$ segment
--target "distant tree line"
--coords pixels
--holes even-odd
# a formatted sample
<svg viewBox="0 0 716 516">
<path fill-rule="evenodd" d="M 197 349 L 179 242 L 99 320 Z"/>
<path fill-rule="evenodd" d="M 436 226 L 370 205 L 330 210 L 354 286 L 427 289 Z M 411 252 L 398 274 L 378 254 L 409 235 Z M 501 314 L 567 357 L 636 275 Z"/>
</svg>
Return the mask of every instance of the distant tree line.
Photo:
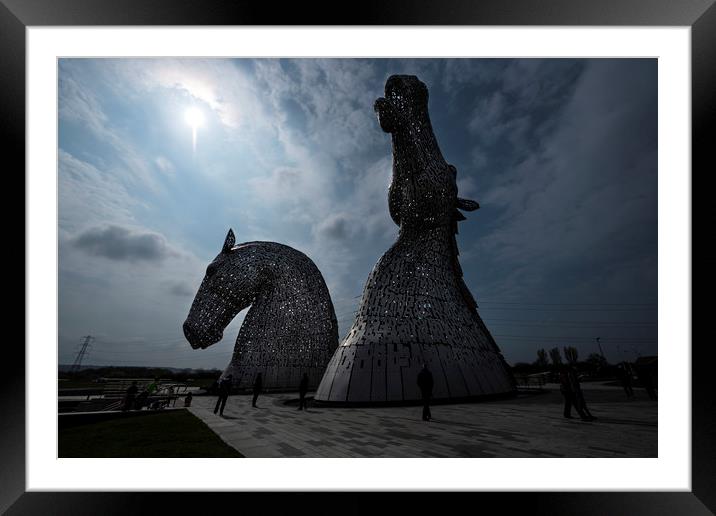
<svg viewBox="0 0 716 516">
<path fill-rule="evenodd" d="M 166 368 L 154 367 L 118 366 L 108 366 L 104 367 L 83 369 L 75 372 L 64 372 L 60 371 L 58 375 L 59 379 L 78 381 L 95 381 L 101 378 L 159 378 L 178 381 L 186 381 L 190 379 L 216 379 L 221 372 L 219 369 L 192 369 L 174 370 Z"/>
<path fill-rule="evenodd" d="M 590 377 L 601 378 L 614 377 L 615 373 L 615 366 L 609 364 L 603 356 L 597 353 L 592 353 L 583 361 L 579 360 L 578 352 L 576 348 L 572 346 L 564 346 L 562 351 L 557 347 L 552 348 L 548 351 L 544 349 L 537 349 L 537 359 L 533 363 L 521 362 L 515 363 L 512 368 L 514 373 L 524 375 L 546 372 L 553 373 L 565 362 L 576 368 L 578 372 L 582 373 Z"/>
</svg>

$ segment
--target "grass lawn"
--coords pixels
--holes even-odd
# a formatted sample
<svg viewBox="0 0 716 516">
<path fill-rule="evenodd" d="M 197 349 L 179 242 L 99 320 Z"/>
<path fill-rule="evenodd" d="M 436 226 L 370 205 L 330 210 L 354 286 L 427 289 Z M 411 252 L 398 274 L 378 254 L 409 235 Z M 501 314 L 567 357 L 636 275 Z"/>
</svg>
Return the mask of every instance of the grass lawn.
<svg viewBox="0 0 716 516">
<path fill-rule="evenodd" d="M 242 455 L 222 441 L 205 423 L 186 410 L 179 410 L 160 413 L 122 418 L 70 427 L 59 431 L 59 457 L 242 457 Z"/>
</svg>

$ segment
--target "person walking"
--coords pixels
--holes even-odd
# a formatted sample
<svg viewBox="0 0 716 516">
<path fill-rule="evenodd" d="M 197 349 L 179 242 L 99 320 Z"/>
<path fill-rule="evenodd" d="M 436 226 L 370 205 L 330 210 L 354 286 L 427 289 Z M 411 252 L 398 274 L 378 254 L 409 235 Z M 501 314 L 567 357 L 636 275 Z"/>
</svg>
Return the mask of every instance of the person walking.
<svg viewBox="0 0 716 516">
<path fill-rule="evenodd" d="M 422 417 L 423 421 L 431 421 L 431 413 L 429 405 L 434 383 L 432 374 L 429 370 L 426 363 L 424 364 L 422 369 L 418 374 L 417 379 L 417 383 L 422 395 L 423 407 Z"/>
<path fill-rule="evenodd" d="M 632 386 L 632 380 L 628 365 L 626 362 L 621 362 L 617 367 L 617 377 L 621 384 L 626 394 L 628 399 L 630 399 L 634 397 Z"/>
<path fill-rule="evenodd" d="M 262 373 L 259 372 L 256 377 L 253 387 L 253 392 L 252 407 L 257 408 L 256 402 L 261 391 L 262 387 Z"/>
<path fill-rule="evenodd" d="M 305 397 L 307 393 L 309 380 L 307 373 L 304 373 L 299 386 L 299 405 L 298 410 L 302 410 L 305 408 L 307 409 L 306 401 Z"/>
<path fill-rule="evenodd" d="M 223 379 L 219 382 L 219 392 L 217 401 L 215 406 L 214 413 L 215 415 L 218 411 L 220 416 L 223 416 L 223 412 L 231 390 L 232 384 L 232 380 L 233 376 L 230 374 Z"/>
<path fill-rule="evenodd" d="M 567 365 L 563 365 L 559 370 L 560 390 L 564 398 L 564 404 L 563 417 L 572 419 L 571 410 L 574 406 L 583 421 L 588 419 L 582 408 L 582 405 L 578 402 L 574 384 L 570 369 Z"/>
<path fill-rule="evenodd" d="M 138 390 L 137 381 L 133 381 L 129 388 L 126 391 L 125 397 L 122 409 L 123 411 L 127 411 L 132 409 L 135 402 L 136 397 Z"/>
<path fill-rule="evenodd" d="M 134 404 L 135 411 L 136 410 L 141 410 L 146 404 L 147 406 L 147 401 L 149 397 L 149 392 L 146 388 L 142 390 L 142 391 L 136 398 Z"/>
<path fill-rule="evenodd" d="M 190 407 L 192 402 L 193 396 L 192 392 L 189 392 L 186 396 L 184 400 L 184 407 Z"/>
<path fill-rule="evenodd" d="M 563 365 L 559 373 L 560 381 L 560 390 L 564 396 L 565 402 L 563 414 L 565 418 L 572 418 L 571 413 L 571 408 L 574 407 L 577 411 L 581 419 L 585 421 L 589 421 L 596 419 L 589 413 L 575 372 L 567 365 Z"/>
<path fill-rule="evenodd" d="M 575 407 L 581 415 L 583 414 L 582 419 L 590 421 L 597 419 L 590 412 L 586 404 L 586 401 L 583 394 L 576 369 L 570 366 L 569 371 L 570 378 L 572 383 L 575 396 L 574 396 L 576 403 Z"/>
</svg>

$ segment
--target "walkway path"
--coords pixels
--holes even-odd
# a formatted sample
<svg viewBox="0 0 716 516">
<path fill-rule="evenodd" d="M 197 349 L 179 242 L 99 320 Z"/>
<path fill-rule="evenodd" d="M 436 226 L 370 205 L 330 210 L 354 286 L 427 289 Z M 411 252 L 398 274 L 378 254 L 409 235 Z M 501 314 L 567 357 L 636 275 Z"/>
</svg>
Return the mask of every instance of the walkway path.
<svg viewBox="0 0 716 516">
<path fill-rule="evenodd" d="M 200 418 L 226 442 L 247 457 L 657 457 L 657 402 L 648 400 L 642 389 L 636 390 L 637 400 L 627 401 L 621 389 L 599 389 L 593 386 L 585 392 L 588 405 L 598 421 L 590 422 L 562 418 L 562 397 L 554 385 L 543 394 L 525 394 L 512 399 L 478 403 L 433 406 L 432 411 L 434 420 L 426 423 L 421 420 L 421 407 L 357 408 L 313 408 L 299 412 L 296 405 L 286 405 L 286 401 L 296 398 L 295 394 L 261 395 L 257 408 L 250 407 L 251 396 L 231 396 L 222 417 L 213 414 L 214 397 L 196 396 L 190 410 Z"/>
</svg>

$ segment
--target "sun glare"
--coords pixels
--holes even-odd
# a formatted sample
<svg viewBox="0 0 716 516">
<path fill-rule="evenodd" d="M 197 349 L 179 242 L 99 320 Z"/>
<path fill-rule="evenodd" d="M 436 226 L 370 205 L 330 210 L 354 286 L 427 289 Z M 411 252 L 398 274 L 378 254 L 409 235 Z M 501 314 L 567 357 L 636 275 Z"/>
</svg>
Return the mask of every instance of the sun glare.
<svg viewBox="0 0 716 516">
<path fill-rule="evenodd" d="M 202 112 L 199 108 L 192 106 L 185 111 L 185 119 L 192 129 L 192 146 L 194 151 L 196 151 L 197 132 L 197 128 L 201 127 L 204 123 L 204 116 Z"/>
<path fill-rule="evenodd" d="M 186 110 L 185 115 L 185 119 L 188 124 L 194 129 L 203 125 L 204 119 L 202 111 L 196 107 L 191 107 Z"/>
</svg>

